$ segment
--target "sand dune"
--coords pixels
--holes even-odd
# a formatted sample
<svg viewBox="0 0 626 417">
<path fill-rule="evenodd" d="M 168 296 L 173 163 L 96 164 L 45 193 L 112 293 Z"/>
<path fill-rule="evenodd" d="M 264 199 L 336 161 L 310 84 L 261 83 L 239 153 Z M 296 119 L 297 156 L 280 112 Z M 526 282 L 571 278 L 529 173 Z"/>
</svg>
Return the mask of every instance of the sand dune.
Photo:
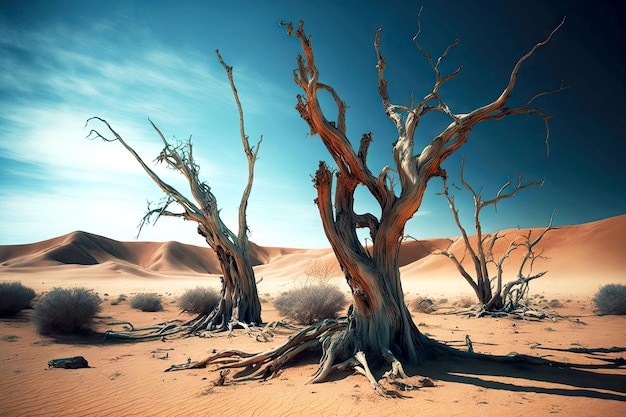
<svg viewBox="0 0 626 417">
<path fill-rule="evenodd" d="M 531 287 L 557 293 L 566 291 L 578 293 L 589 293 L 595 291 L 599 286 L 614 282 L 626 282 L 626 214 L 615 217 L 580 225 L 564 226 L 549 231 L 536 247 L 535 253 L 542 256 L 533 264 L 533 272 L 548 271 L 540 282 L 536 281 Z M 444 256 L 429 255 L 421 258 L 400 269 L 404 277 L 420 278 L 422 280 L 432 279 L 429 289 L 435 287 L 445 279 L 459 276 L 451 261 Z M 508 229 L 498 233 L 502 236 L 494 246 L 494 256 L 499 257 L 506 251 L 513 238 L 522 243 L 527 235 L 532 240 L 542 232 L 542 227 L 532 229 Z M 518 248 L 504 264 L 504 279 L 508 280 L 516 278 L 522 258 L 526 253 L 524 248 Z M 449 248 L 459 259 L 463 259 L 463 265 L 471 274 L 474 269 L 470 257 L 464 253 L 464 245 L 459 238 Z M 409 280 L 406 288 L 414 288 L 414 283 Z M 475 236 L 469 239 L 475 244 Z M 465 286 L 459 285 L 459 289 L 464 290 Z"/>
<path fill-rule="evenodd" d="M 82 231 L 76 231 L 66 235 L 32 244 L 0 246 L 0 262 L 2 267 L 15 268 L 26 268 L 49 267 L 63 265 L 81 265 L 85 266 L 107 264 L 127 265 L 133 269 L 141 268 L 155 272 L 191 272 L 213 274 L 220 274 L 219 262 L 213 250 L 208 247 L 202 247 L 174 242 L 122 242 Z M 251 242 L 250 251 L 253 266 L 269 263 L 273 258 L 299 251 L 285 248 L 261 247 Z"/>
<path fill-rule="evenodd" d="M 32 244 L 0 246 L 0 271 L 8 272 L 23 268 L 46 268 L 63 265 L 79 265 L 86 266 L 107 265 L 110 270 L 124 269 L 127 273 L 144 275 L 148 273 L 177 274 L 220 274 L 219 264 L 214 252 L 208 247 L 201 247 L 173 242 L 121 242 L 84 232 L 73 232 L 67 235 Z M 542 258 L 536 260 L 534 271 L 547 270 L 551 278 L 585 277 L 593 282 L 625 279 L 626 261 L 626 215 L 585 224 L 560 227 L 549 231 L 537 247 L 536 254 L 542 253 Z M 403 242 L 398 263 L 405 278 L 448 278 L 459 276 L 453 265 L 446 257 L 433 254 L 439 249 L 447 248 L 462 260 L 468 270 L 472 270 L 471 260 L 464 252 L 463 242 L 456 237 Z M 288 279 L 304 274 L 313 262 L 325 262 L 333 266 L 335 274 L 341 276 L 340 271 L 331 249 L 304 249 L 265 247 L 250 243 L 251 259 L 257 273 L 263 276 Z M 543 229 L 510 229 L 499 232 L 500 238 L 494 246 L 494 255 L 498 257 L 504 254 L 513 238 L 520 242 L 527 236 L 536 237 Z M 518 248 L 505 264 L 505 278 L 514 278 L 521 260 L 525 253 L 523 248 Z"/>
</svg>

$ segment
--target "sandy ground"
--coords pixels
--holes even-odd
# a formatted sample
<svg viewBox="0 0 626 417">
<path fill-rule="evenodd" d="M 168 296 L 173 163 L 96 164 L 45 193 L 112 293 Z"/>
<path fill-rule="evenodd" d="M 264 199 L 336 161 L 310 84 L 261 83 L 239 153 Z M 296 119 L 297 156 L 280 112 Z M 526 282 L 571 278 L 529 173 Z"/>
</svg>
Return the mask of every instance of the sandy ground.
<svg viewBox="0 0 626 417">
<path fill-rule="evenodd" d="M 164 373 L 168 366 L 202 359 L 215 350 L 234 348 L 255 353 L 275 347 L 292 334 L 292 330 L 278 330 L 273 339 L 262 344 L 239 329 L 231 339 L 224 333 L 211 338 L 194 337 L 132 343 L 116 343 L 97 337 L 52 338 L 38 335 L 31 320 L 32 310 L 25 310 L 15 317 L 0 319 L 0 416 L 337 416 L 416 416 L 543 416 L 555 414 L 566 416 L 626 416 L 626 369 L 612 370 L 583 367 L 573 371 L 453 360 L 406 367 L 409 374 L 429 376 L 437 386 L 407 392 L 410 398 L 388 399 L 377 396 L 362 376 L 345 373 L 334 374 L 328 382 L 312 385 L 306 384 L 317 368 L 318 354 L 305 354 L 275 378 L 265 381 L 233 380 L 234 370 L 223 386 L 213 386 L 219 375 L 214 365 L 204 369 Z M 435 339 L 465 350 L 465 336 L 470 335 L 475 351 L 503 355 L 513 352 L 590 365 L 601 365 L 600 355 L 577 354 L 540 348 L 573 348 L 626 347 L 626 316 L 597 316 L 593 311 L 592 296 L 599 286 L 609 282 L 626 283 L 623 255 L 626 244 L 622 235 L 626 217 L 607 225 L 567 231 L 575 236 L 584 232 L 587 244 L 600 245 L 588 236 L 599 236 L 610 244 L 583 252 L 580 241 L 570 236 L 568 251 L 557 251 L 555 241 L 549 247 L 553 260 L 549 274 L 531 286 L 531 299 L 537 309 L 551 312 L 554 318 L 535 322 L 506 318 L 472 318 L 446 314 L 456 308 L 461 297 L 470 295 L 468 284 L 444 268 L 438 259 L 407 259 L 402 267 L 407 303 L 419 295 L 429 297 L 440 307 L 436 314 L 412 313 L 419 330 Z M 88 287 L 103 297 L 103 310 L 97 320 L 97 330 L 104 332 L 116 321 L 128 321 L 139 327 L 190 316 L 180 313 L 175 299 L 187 289 L 200 285 L 218 286 L 217 275 L 207 275 L 159 258 L 160 268 L 149 270 L 127 262 L 107 261 L 90 265 L 66 265 L 42 260 L 42 254 L 64 250 L 68 237 L 34 247 L 5 247 L 0 252 L 0 280 L 19 281 L 41 293 L 56 287 Z M 274 309 L 272 299 L 293 285 L 293 281 L 311 259 L 333 259 L 329 250 L 293 250 L 265 249 L 263 264 L 255 266 L 263 308 L 263 319 L 268 322 L 283 319 Z M 138 292 L 156 292 L 163 295 L 165 310 L 154 314 L 131 309 L 128 301 L 112 304 L 122 293 L 129 297 Z M 72 370 L 47 368 L 50 359 L 84 355 L 92 368 Z M 621 352 L 603 354 L 611 359 L 625 355 Z M 612 258 L 607 258 L 607 247 L 617 248 Z M 348 290 L 347 284 L 337 277 L 337 284 Z M 598 258 L 604 270 L 592 262 Z"/>
<path fill-rule="evenodd" d="M 133 343 L 105 343 L 99 338 L 54 338 L 39 336 L 29 319 L 33 310 L 25 310 L 18 317 L 0 320 L 0 383 L 3 395 L 0 404 L 0 416 L 74 415 L 143 416 L 166 415 L 170 416 L 221 415 L 259 416 L 326 415 L 372 415 L 381 416 L 426 414 L 432 416 L 489 416 L 505 414 L 512 416 L 544 416 L 550 414 L 569 416 L 622 416 L 626 410 L 626 370 L 614 371 L 581 370 L 577 373 L 540 372 L 529 369 L 506 369 L 502 366 L 473 366 L 455 362 L 440 364 L 427 363 L 408 371 L 412 374 L 427 375 L 435 381 L 436 387 L 411 391 L 408 399 L 384 399 L 374 394 L 364 378 L 356 375 L 338 374 L 328 382 L 314 385 L 305 384 L 315 371 L 318 357 L 311 354 L 300 359 L 276 378 L 266 381 L 228 381 L 226 386 L 212 387 L 219 375 L 214 368 L 164 373 L 164 369 L 171 365 L 204 358 L 214 350 L 233 348 L 254 352 L 266 350 L 281 343 L 292 333 L 281 329 L 269 343 L 259 343 L 240 330 L 231 339 L 224 334 L 209 338 L 189 338 Z M 538 308 L 551 305 L 556 296 L 563 307 L 547 309 L 564 317 L 537 322 L 500 318 L 475 319 L 443 314 L 454 308 L 459 296 L 439 293 L 431 297 L 440 306 L 437 314 L 413 313 L 420 330 L 436 339 L 463 348 L 465 335 L 470 335 L 475 351 L 505 355 L 513 351 L 536 356 L 548 355 L 557 360 L 591 364 L 601 363 L 584 355 L 536 349 L 537 345 L 554 348 L 626 346 L 626 317 L 594 315 L 590 296 L 575 295 L 565 297 L 539 291 L 532 294 Z M 177 294 L 198 284 L 198 279 L 163 280 L 147 278 L 122 281 L 103 278 L 94 287 L 105 300 L 97 328 L 104 332 L 112 321 L 129 321 L 139 327 L 182 317 L 174 303 Z M 166 309 L 156 314 L 131 309 L 128 301 L 110 305 L 121 293 L 130 296 L 137 291 L 155 291 L 163 293 Z M 47 360 L 82 355 L 92 368 L 73 370 L 47 368 Z M 281 319 L 271 302 L 281 289 L 264 290 L 261 282 L 264 321 Z M 65 284 L 80 284 L 65 270 Z M 33 281 L 45 282 L 45 276 L 29 275 Z M 24 276 L 22 282 L 40 288 L 45 284 L 36 285 Z M 624 353 L 606 355 L 614 358 Z"/>
</svg>

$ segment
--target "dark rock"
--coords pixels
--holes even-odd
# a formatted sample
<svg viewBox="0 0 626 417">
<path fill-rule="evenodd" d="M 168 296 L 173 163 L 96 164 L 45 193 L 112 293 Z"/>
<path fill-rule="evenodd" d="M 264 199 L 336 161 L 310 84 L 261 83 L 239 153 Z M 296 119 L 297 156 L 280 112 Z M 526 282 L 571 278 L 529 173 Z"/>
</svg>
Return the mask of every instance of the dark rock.
<svg viewBox="0 0 626 417">
<path fill-rule="evenodd" d="M 53 359 L 48 362 L 48 367 L 70 369 L 89 368 L 88 362 L 84 357 L 80 356 L 76 356 L 69 358 Z"/>
</svg>

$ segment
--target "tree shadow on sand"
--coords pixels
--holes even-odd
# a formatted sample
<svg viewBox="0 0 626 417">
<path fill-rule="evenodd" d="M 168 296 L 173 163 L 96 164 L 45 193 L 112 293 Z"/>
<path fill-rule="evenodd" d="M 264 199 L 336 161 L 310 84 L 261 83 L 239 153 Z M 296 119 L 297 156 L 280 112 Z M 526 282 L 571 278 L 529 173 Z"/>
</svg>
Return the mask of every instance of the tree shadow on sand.
<svg viewBox="0 0 626 417">
<path fill-rule="evenodd" d="M 470 385 L 487 389 L 504 390 L 515 392 L 527 392 L 565 396 L 594 398 L 626 402 L 626 374 L 606 373 L 601 370 L 608 369 L 617 369 L 616 364 L 582 365 L 586 369 L 561 367 L 553 365 L 514 362 L 510 363 L 489 360 L 489 355 L 465 358 L 452 358 L 425 362 L 423 365 L 410 370 L 411 373 L 426 376 L 436 381 L 450 382 Z M 513 379 L 502 382 L 501 377 Z"/>
</svg>

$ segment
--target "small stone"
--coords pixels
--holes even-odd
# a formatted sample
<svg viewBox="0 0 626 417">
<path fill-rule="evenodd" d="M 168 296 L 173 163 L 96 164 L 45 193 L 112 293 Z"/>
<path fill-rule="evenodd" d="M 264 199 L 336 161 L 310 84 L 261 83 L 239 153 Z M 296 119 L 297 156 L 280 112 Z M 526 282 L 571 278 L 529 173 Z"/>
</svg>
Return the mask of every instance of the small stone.
<svg viewBox="0 0 626 417">
<path fill-rule="evenodd" d="M 84 357 L 80 356 L 77 356 L 69 358 L 53 359 L 48 362 L 48 367 L 70 369 L 89 368 L 88 362 Z"/>
<path fill-rule="evenodd" d="M 419 380 L 419 381 L 422 387 L 435 387 L 435 385 L 433 381 L 429 378 L 428 377 L 424 377 Z"/>
</svg>

